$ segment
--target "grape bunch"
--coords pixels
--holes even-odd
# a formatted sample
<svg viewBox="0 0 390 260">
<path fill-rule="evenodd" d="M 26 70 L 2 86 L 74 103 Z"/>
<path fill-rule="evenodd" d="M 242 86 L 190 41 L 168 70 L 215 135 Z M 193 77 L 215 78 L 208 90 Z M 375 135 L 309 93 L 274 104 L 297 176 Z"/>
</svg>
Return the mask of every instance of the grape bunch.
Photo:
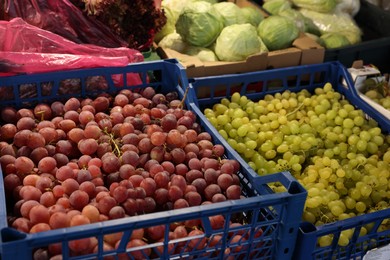
<svg viewBox="0 0 390 260">
<path fill-rule="evenodd" d="M 368 98 L 384 107 L 385 109 L 390 110 L 390 87 L 388 78 L 389 76 L 388 74 L 386 75 L 377 79 L 373 78 L 368 78 L 363 81 L 362 91 Z"/>
<path fill-rule="evenodd" d="M 383 133 L 375 121 L 366 119 L 364 112 L 354 107 L 327 83 L 324 87 L 315 89 L 313 94 L 304 89 L 295 94 L 288 90 L 273 95 L 269 94 L 259 101 L 254 101 L 236 92 L 229 98 L 224 98 L 212 107 L 204 110 L 205 116 L 234 149 L 238 152 L 259 175 L 263 175 L 286 170 L 290 171 L 308 191 L 303 220 L 319 225 L 344 219 L 389 207 L 390 191 L 390 136 Z M 353 232 L 348 231 L 341 239 L 341 244 L 345 245 Z M 371 228 L 367 227 L 362 229 L 362 235 Z M 380 228 L 390 228 L 386 222 Z M 275 186 L 275 192 L 284 188 Z M 324 240 L 329 242 L 329 238 Z"/>
<path fill-rule="evenodd" d="M 157 93 L 151 86 L 140 91 L 122 90 L 114 95 L 102 94 L 97 97 L 80 99 L 71 98 L 64 102 L 57 101 L 50 104 L 39 104 L 32 108 L 17 109 L 9 107 L 1 109 L 1 117 L 4 122 L 0 128 L 0 161 L 4 177 L 4 185 L 7 199 L 9 226 L 26 233 L 34 233 L 167 210 L 184 208 L 242 198 L 238 172 L 240 168 L 238 161 L 224 158 L 225 149 L 222 145 L 214 144 L 210 134 L 202 131 L 197 121 L 196 114 L 183 108 L 176 92 L 170 92 L 166 94 Z M 134 233 L 127 247 L 158 241 L 164 238 L 164 231 L 160 227 L 152 230 L 144 229 Z M 97 251 L 98 246 L 96 237 L 74 240 L 69 245 L 73 256 Z M 192 236 L 202 231 L 202 226 L 198 223 L 187 225 L 183 223 L 176 223 L 183 228 L 177 232 L 172 228 L 172 236 Z M 108 250 L 118 246 L 122 234 L 111 235 L 104 236 L 104 248 Z M 61 244 L 54 244 L 39 250 L 37 254 L 55 256 L 61 254 Z M 219 225 L 225 220 L 219 216 L 219 222 L 210 221 Z"/>
</svg>

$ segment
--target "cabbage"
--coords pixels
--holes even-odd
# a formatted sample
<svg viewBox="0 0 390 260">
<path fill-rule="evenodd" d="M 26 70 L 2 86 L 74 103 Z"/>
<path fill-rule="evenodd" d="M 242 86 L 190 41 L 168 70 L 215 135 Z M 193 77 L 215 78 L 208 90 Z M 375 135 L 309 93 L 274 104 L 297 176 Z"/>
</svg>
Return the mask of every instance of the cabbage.
<svg viewBox="0 0 390 260">
<path fill-rule="evenodd" d="M 215 48 L 215 52 L 219 60 L 224 61 L 241 61 L 246 59 L 250 55 L 255 54 L 260 52 L 261 48 L 261 43 L 258 36 L 256 32 L 256 27 L 250 24 L 246 23 L 247 24 L 236 24 L 228 26 L 224 28 L 219 36 L 216 41 Z"/>
<path fill-rule="evenodd" d="M 266 18 L 261 22 L 257 28 L 258 34 L 265 44 L 270 51 L 283 49 L 291 46 L 293 41 L 298 37 L 300 32 L 297 26 L 291 19 L 281 16 L 277 15 L 273 15 Z"/>
<path fill-rule="evenodd" d="M 324 46 L 326 49 L 330 49 L 344 47 L 350 45 L 352 45 L 351 44 L 345 36 L 341 34 L 337 33 L 329 33 L 321 35 L 320 40 L 320 44 Z"/>
<path fill-rule="evenodd" d="M 175 26 L 176 20 L 174 17 L 174 15 L 171 9 L 167 8 L 163 8 L 164 14 L 166 16 L 167 20 L 165 24 L 159 32 L 158 31 L 154 37 L 154 41 L 158 43 L 162 38 L 169 34 L 174 32 L 175 30 Z"/>
<path fill-rule="evenodd" d="M 339 33 L 345 35 L 351 44 L 355 44 L 361 42 L 361 38 L 362 32 L 361 30 L 351 16 L 345 13 L 336 13 L 338 14 L 332 13 L 326 14 L 313 11 L 306 9 L 300 9 L 299 11 L 306 17 L 310 18 L 319 29 L 321 34 L 330 33 Z"/>
<path fill-rule="evenodd" d="M 262 7 L 269 13 L 273 15 L 275 15 L 279 13 L 281 11 L 287 9 L 291 9 L 292 7 L 292 5 L 290 1 L 288 0 L 270 0 L 263 3 Z"/>
<path fill-rule="evenodd" d="M 164 48 L 169 48 L 176 51 L 180 52 L 184 52 L 185 48 L 186 50 L 187 45 L 183 40 L 179 34 L 175 32 L 174 32 L 167 35 L 159 41 L 158 46 Z"/>
<path fill-rule="evenodd" d="M 255 8 L 250 6 L 246 6 L 241 8 L 241 13 L 243 14 L 245 21 L 245 23 L 249 23 L 256 27 L 259 25 L 259 24 L 264 18 L 263 14 L 258 10 Z"/>
<path fill-rule="evenodd" d="M 188 0 L 193 2 L 200 1 L 204 1 L 209 3 L 212 4 L 218 3 L 218 0 Z"/>
<path fill-rule="evenodd" d="M 180 34 L 184 41 L 194 46 L 207 47 L 213 43 L 219 35 L 223 27 L 223 19 L 220 15 L 215 9 L 212 4 L 202 1 L 198 1 L 194 2 L 191 2 L 186 5 L 179 16 L 175 26 L 177 33 Z"/>
<path fill-rule="evenodd" d="M 184 55 L 185 54 L 192 56 L 196 56 L 199 60 L 204 61 L 218 61 L 218 59 L 216 55 L 212 50 L 208 48 L 192 46 L 188 46 L 184 51 Z"/>
<path fill-rule="evenodd" d="M 161 6 L 165 11 L 165 9 L 169 9 L 173 16 L 171 17 L 174 19 L 175 23 L 181 12 L 186 5 L 193 0 L 163 0 L 161 4 Z"/>
<path fill-rule="evenodd" d="M 236 5 L 235 3 L 231 2 L 221 2 L 213 5 L 214 7 L 220 14 L 223 17 L 224 27 L 234 24 L 240 24 L 245 23 L 245 18 L 242 12 L 241 13 L 241 8 Z"/>
<path fill-rule="evenodd" d="M 175 30 L 175 25 L 178 18 L 181 12 L 184 7 L 189 1 L 194 1 L 192 0 L 163 0 L 161 3 L 161 8 L 164 12 L 164 16 L 165 15 L 167 19 L 166 23 L 160 31 L 155 35 L 154 39 L 157 43 L 164 37 L 169 34 L 174 32 Z"/>
<path fill-rule="evenodd" d="M 323 13 L 327 13 L 332 12 L 335 8 L 338 2 L 338 0 L 291 0 L 294 5 L 300 8 L 303 8 Z"/>
</svg>

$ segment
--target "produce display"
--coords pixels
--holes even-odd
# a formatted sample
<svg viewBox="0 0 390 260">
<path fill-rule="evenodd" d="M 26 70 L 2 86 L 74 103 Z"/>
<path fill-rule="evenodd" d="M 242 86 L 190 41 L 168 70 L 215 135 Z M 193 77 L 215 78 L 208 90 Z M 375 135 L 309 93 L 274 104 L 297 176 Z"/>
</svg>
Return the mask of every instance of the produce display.
<svg viewBox="0 0 390 260">
<path fill-rule="evenodd" d="M 288 90 L 278 93 L 265 95 L 262 100 L 250 100 L 246 95 L 242 96 L 237 92 L 204 110 L 204 114 L 225 140 L 261 175 L 287 170 L 307 189 L 308 194 L 302 219 L 318 226 L 389 207 L 390 186 L 388 181 L 390 172 L 390 135 L 383 133 L 375 121 L 366 119 L 364 112 L 356 108 L 334 90 L 331 84 L 327 83 L 322 88 L 318 88 L 312 93 L 304 89 L 296 93 Z M 347 245 L 353 234 L 353 228 L 342 232 L 338 242 L 341 247 Z M 318 242 L 320 246 L 329 246 L 332 241 L 332 234 L 322 237 Z M 365 235 L 372 228 L 368 225 L 361 229 L 360 235 Z M 377 231 L 390 228 L 385 220 Z M 276 192 L 281 189 L 275 185 Z"/>
<path fill-rule="evenodd" d="M 292 46 L 292 42 L 299 37 L 300 31 L 297 25 L 284 17 L 264 17 L 260 10 L 252 6 L 240 7 L 233 2 L 199 1 L 188 0 L 185 5 L 172 0 L 162 2 L 162 8 L 167 16 L 167 22 L 155 39 L 159 47 L 172 49 L 181 53 L 197 57 L 202 61 L 244 61 L 248 56 L 265 52 L 284 49 Z M 194 46 L 199 47 L 198 52 L 194 51 Z"/>
<path fill-rule="evenodd" d="M 299 28 L 309 36 L 313 38 L 326 49 L 332 49 L 352 45 L 361 42 L 362 31 L 353 18 L 360 9 L 360 1 L 354 0 L 344 0 L 340 1 L 330 0 L 317 0 L 313 1 L 303 0 L 267 0 L 262 3 L 262 8 L 272 15 L 277 15 L 287 17 L 296 23 Z"/>
<path fill-rule="evenodd" d="M 367 79 L 363 82 L 363 86 L 361 90 L 367 97 L 384 107 L 386 109 L 390 111 L 390 88 L 388 82 L 388 75 L 386 75 L 380 79 L 377 80 L 373 78 L 369 78 Z"/>
<path fill-rule="evenodd" d="M 64 102 L 56 101 L 50 104 L 39 104 L 32 108 L 2 108 L 1 113 L 2 125 L 0 129 L 0 158 L 7 201 L 9 226 L 26 233 L 34 233 L 116 219 L 155 212 L 239 199 L 243 196 L 238 174 L 240 166 L 236 160 L 224 158 L 224 146 L 213 143 L 210 134 L 202 131 L 194 113 L 185 109 L 176 92 L 158 93 L 150 86 L 140 91 L 122 90 L 115 95 L 102 94 L 96 97 L 83 99 L 71 98 Z M 141 246 L 164 239 L 164 225 L 134 231 L 126 247 Z M 189 222 L 171 226 L 170 239 L 195 236 L 204 234 L 201 223 Z M 96 238 L 90 237 L 71 241 L 69 245 L 72 257 L 97 251 Z M 44 256 L 60 256 L 61 246 L 53 244 L 35 252 L 34 258 L 39 259 Z M 104 251 L 118 247 L 122 234 L 104 235 Z M 222 214 L 210 218 L 211 228 L 220 228 L 226 223 Z M 131 253 L 137 260 L 153 254 L 150 249 Z M 203 248 L 206 238 L 194 240 L 186 246 Z M 243 224 L 239 214 L 229 219 L 232 226 Z M 232 242 L 247 239 L 233 232 Z M 261 228 L 256 235 L 261 235 Z M 181 246 L 174 250 L 182 250 Z"/>
</svg>

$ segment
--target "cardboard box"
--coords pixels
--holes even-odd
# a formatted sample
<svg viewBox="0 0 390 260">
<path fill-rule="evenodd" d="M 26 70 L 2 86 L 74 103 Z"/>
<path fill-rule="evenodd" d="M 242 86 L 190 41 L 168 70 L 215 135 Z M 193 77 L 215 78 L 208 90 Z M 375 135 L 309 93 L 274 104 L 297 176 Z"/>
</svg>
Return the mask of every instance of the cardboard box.
<svg viewBox="0 0 390 260">
<path fill-rule="evenodd" d="M 273 51 L 251 55 L 245 61 L 231 62 L 224 62 L 220 61 L 214 62 L 201 62 L 198 58 L 180 53 L 171 49 L 158 47 L 157 46 L 156 50 L 160 57 L 164 59 L 169 58 L 175 58 L 179 60 L 182 65 L 186 68 L 187 75 L 189 78 L 230 74 L 249 72 L 268 69 L 288 67 L 306 64 L 322 63 L 324 58 L 325 49 L 309 37 L 302 33 L 299 38 L 293 42 L 292 47 L 281 50 Z M 252 6 L 258 9 L 264 16 L 268 16 L 259 6 L 252 2 L 247 0 L 229 0 L 241 7 L 248 6 Z"/>
<path fill-rule="evenodd" d="M 156 51 L 163 59 L 170 58 L 176 58 L 186 69 L 187 77 L 192 78 L 197 77 L 212 76 L 226 74 L 232 74 L 245 72 L 262 70 L 266 69 L 267 65 L 267 53 L 257 54 L 249 56 L 245 61 L 231 62 L 215 61 L 217 62 L 202 62 L 196 57 L 180 53 L 169 48 L 165 48 L 157 47 Z"/>
<path fill-rule="evenodd" d="M 368 65 L 364 65 L 362 60 L 357 60 L 351 65 L 353 66 L 347 69 L 350 74 L 354 84 L 354 86 L 360 98 L 385 117 L 390 121 L 390 111 L 385 108 L 381 105 L 367 97 L 363 92 L 364 82 L 366 79 L 370 78 L 374 80 L 378 83 L 382 82 L 390 84 L 390 82 L 386 82 L 385 76 L 376 68 Z"/>
</svg>

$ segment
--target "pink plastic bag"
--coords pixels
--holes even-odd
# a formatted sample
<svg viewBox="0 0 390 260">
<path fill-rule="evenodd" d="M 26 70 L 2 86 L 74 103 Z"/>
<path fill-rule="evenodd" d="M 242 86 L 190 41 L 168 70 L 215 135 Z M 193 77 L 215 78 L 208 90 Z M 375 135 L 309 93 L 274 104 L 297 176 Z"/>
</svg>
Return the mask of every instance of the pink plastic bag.
<svg viewBox="0 0 390 260">
<path fill-rule="evenodd" d="M 14 73 L 32 73 L 75 69 L 114 66 L 124 66 L 134 62 L 142 62 L 144 59 L 142 53 L 136 50 L 123 47 L 117 48 L 106 48 L 98 46 L 85 44 L 77 44 L 51 32 L 38 28 L 27 23 L 20 18 L 16 18 L 9 21 L 0 21 L 0 61 L 3 65 L 3 72 Z"/>
<path fill-rule="evenodd" d="M 81 10 L 76 7 L 69 0 L 53 0 L 49 1 L 45 0 L 4 0 L 4 10 L 0 14 L 0 19 L 7 20 L 11 20 L 14 18 L 20 17 L 28 23 L 35 26 L 62 36 L 63 37 L 76 43 L 87 43 L 111 48 L 118 47 L 127 47 L 128 43 L 113 33 L 109 28 L 99 21 L 90 17 L 84 15 Z"/>
<path fill-rule="evenodd" d="M 14 99 L 11 92 L 5 88 L 1 87 L 1 76 L 8 76 L 18 74 L 26 74 L 77 69 L 103 67 L 116 67 L 125 66 L 135 62 L 142 62 L 144 59 L 142 53 L 136 50 L 123 47 L 117 48 L 106 48 L 98 46 L 86 44 L 77 44 L 51 32 L 38 28 L 27 23 L 20 18 L 16 18 L 9 21 L 0 21 L 0 100 Z M 87 89 L 107 89 L 107 83 L 104 77 L 96 76 L 87 80 Z M 73 93 L 80 88 L 80 82 L 69 80 L 60 86 L 60 94 Z M 135 73 L 126 73 L 126 81 L 128 85 L 138 85 L 142 83 L 139 75 Z M 20 98 L 26 98 L 36 96 L 36 90 L 31 90 L 30 86 L 20 86 Z M 122 87 L 124 82 L 121 75 L 113 75 L 112 79 L 116 87 Z M 44 86 L 43 91 L 50 91 L 52 86 Z"/>
</svg>

